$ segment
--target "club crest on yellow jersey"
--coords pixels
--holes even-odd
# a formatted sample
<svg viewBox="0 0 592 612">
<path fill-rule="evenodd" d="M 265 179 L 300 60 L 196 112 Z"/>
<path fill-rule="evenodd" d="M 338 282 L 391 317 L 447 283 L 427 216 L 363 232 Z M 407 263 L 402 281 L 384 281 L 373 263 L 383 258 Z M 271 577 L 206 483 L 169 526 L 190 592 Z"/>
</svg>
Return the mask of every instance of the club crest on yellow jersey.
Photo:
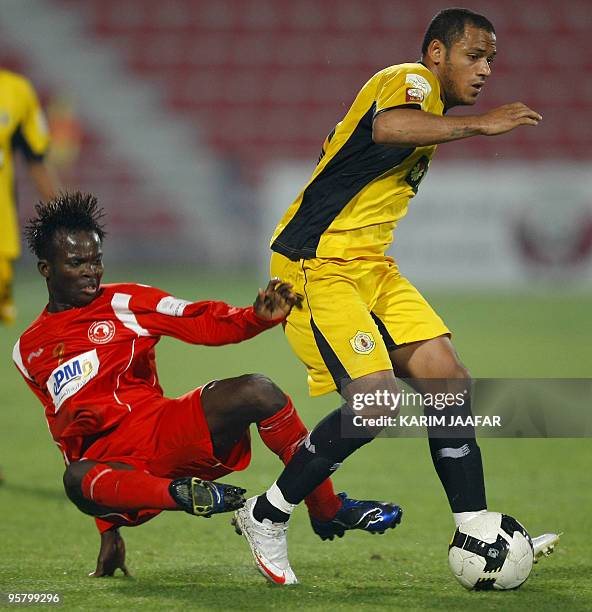
<svg viewBox="0 0 592 612">
<path fill-rule="evenodd" d="M 371 352 L 375 347 L 375 341 L 371 333 L 367 332 L 358 331 L 355 336 L 350 339 L 350 343 L 354 351 L 359 354 L 367 354 Z"/>
</svg>

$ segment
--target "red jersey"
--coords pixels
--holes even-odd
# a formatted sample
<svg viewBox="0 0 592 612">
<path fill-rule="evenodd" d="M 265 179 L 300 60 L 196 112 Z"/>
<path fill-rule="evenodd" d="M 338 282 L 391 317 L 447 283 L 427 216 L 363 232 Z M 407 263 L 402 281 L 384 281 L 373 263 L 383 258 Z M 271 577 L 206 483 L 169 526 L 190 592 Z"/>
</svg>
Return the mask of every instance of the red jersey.
<svg viewBox="0 0 592 612">
<path fill-rule="evenodd" d="M 244 308 L 233 307 L 221 302 L 206 301 L 193 303 L 178 299 L 158 289 L 142 285 L 127 283 L 102 286 L 100 295 L 87 306 L 51 313 L 45 309 L 16 342 L 13 352 L 13 359 L 27 383 L 43 404 L 51 435 L 60 448 L 67 463 L 80 459 L 86 441 L 114 427 L 131 412 L 161 401 L 164 397 L 157 375 L 154 349 L 161 336 L 171 336 L 190 343 L 213 346 L 241 342 L 277 324 L 281 319 L 270 321 L 259 318 L 252 307 Z"/>
</svg>

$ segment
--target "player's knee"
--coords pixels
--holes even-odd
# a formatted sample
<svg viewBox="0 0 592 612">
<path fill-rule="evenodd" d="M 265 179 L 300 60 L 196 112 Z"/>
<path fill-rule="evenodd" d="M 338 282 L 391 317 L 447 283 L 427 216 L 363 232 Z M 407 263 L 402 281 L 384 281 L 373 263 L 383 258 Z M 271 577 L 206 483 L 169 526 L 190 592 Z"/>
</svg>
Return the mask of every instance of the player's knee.
<svg viewBox="0 0 592 612">
<path fill-rule="evenodd" d="M 436 378 L 446 379 L 450 381 L 457 381 L 464 386 L 471 383 L 471 375 L 469 370 L 454 356 L 451 356 L 447 359 L 443 360 L 440 367 L 441 371 Z"/>
<path fill-rule="evenodd" d="M 472 379 L 470 372 L 463 364 L 457 361 L 456 363 L 452 365 L 452 375 L 449 377 L 455 379 L 462 380 L 466 383 L 470 384 Z"/>
<path fill-rule="evenodd" d="M 63 476 L 63 480 L 64 488 L 67 494 L 74 493 L 81 490 L 82 480 L 86 472 L 81 469 L 79 463 L 72 463 L 66 469 Z"/>
<path fill-rule="evenodd" d="M 252 411 L 254 420 L 265 419 L 279 411 L 287 403 L 287 397 L 279 387 L 269 378 L 261 374 L 249 374 L 241 377 L 240 396 L 242 404 L 247 408 Z"/>
<path fill-rule="evenodd" d="M 95 464 L 95 462 L 87 461 L 71 463 L 64 472 L 63 479 L 64 488 L 67 496 L 75 505 L 80 506 L 81 503 L 84 503 L 84 498 L 82 490 L 82 483 L 85 475 Z"/>
</svg>

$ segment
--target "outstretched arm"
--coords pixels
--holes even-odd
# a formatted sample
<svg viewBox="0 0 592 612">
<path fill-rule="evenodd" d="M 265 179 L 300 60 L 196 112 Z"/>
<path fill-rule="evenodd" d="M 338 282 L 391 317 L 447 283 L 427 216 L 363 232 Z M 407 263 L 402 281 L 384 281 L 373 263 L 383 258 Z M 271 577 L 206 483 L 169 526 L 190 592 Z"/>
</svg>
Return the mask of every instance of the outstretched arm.
<svg viewBox="0 0 592 612">
<path fill-rule="evenodd" d="M 43 201 L 48 201 L 57 196 L 60 188 L 59 181 L 55 173 L 46 160 L 35 161 L 31 160 L 28 164 L 28 168 L 29 174 L 35 185 Z"/>
<path fill-rule="evenodd" d="M 264 290 L 260 289 L 253 306 L 245 308 L 234 307 L 222 302 L 207 301 L 197 302 L 189 302 L 175 298 L 157 289 L 145 287 L 138 291 L 138 286 L 133 287 L 133 297 L 123 293 L 117 293 L 114 299 L 125 300 L 124 307 L 134 314 L 142 335 L 171 336 L 190 343 L 211 346 L 217 346 L 241 342 L 253 337 L 283 321 L 293 306 L 300 303 L 301 298 L 293 293 L 291 285 L 278 279 L 272 279 Z M 116 308 L 124 308 L 121 304 L 116 304 Z"/>
<path fill-rule="evenodd" d="M 522 125 L 536 126 L 542 120 L 542 116 L 522 103 L 517 102 L 499 107 L 481 115 L 463 116 L 440 116 L 417 109 L 397 108 L 378 113 L 373 122 L 373 139 L 375 143 L 405 147 L 416 147 L 433 145 L 479 135 L 499 135 L 510 131 Z"/>
</svg>

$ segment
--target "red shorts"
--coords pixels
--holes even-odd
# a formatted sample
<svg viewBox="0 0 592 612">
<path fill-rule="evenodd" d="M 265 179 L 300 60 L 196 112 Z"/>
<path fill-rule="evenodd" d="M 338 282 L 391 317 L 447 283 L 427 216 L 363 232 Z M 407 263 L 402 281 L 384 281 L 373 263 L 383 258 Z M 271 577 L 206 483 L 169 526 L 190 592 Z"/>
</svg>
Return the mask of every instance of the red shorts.
<svg viewBox="0 0 592 612">
<path fill-rule="evenodd" d="M 83 458 L 100 462 L 121 462 L 146 471 L 156 476 L 167 478 L 176 478 L 186 476 L 196 476 L 205 480 L 214 480 L 235 471 L 243 470 L 249 465 L 251 457 L 250 438 L 248 431 L 236 444 L 227 457 L 220 458 L 215 456 L 208 426 L 201 405 L 202 386 L 182 396 L 174 399 L 163 398 L 160 402 L 146 403 L 135 408 L 117 427 L 114 431 L 93 443 L 85 452 Z"/>
</svg>

